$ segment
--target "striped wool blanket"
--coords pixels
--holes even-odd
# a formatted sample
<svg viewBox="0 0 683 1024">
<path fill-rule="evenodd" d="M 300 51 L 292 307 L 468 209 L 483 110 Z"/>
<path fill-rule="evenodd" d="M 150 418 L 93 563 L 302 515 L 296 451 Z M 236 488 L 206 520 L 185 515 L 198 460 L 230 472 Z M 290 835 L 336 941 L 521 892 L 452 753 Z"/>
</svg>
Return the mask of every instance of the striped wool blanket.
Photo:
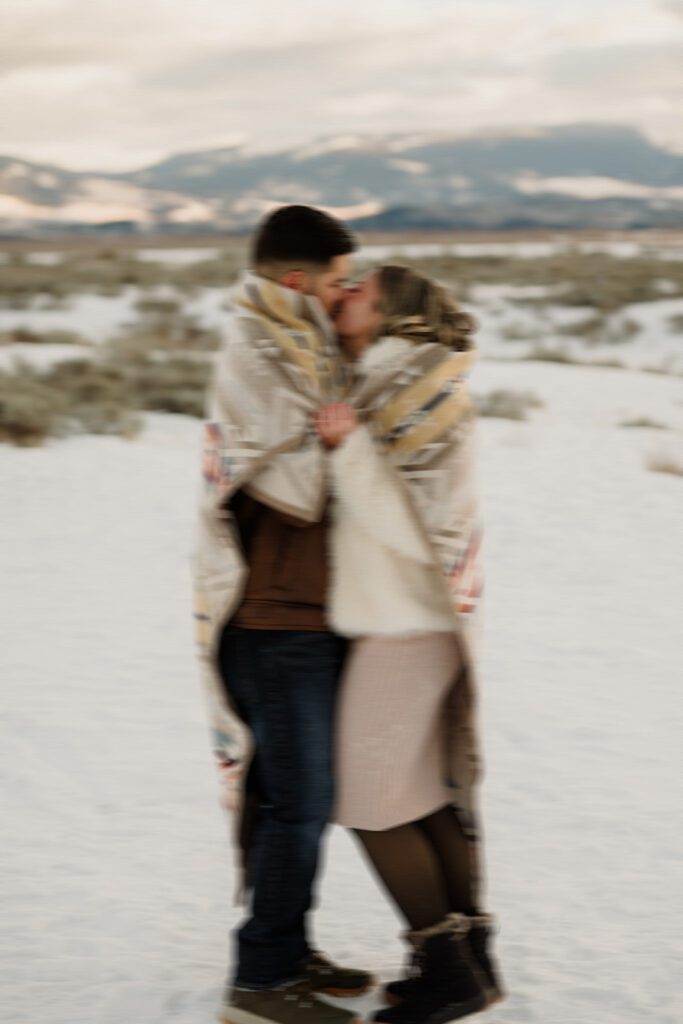
<svg viewBox="0 0 683 1024">
<path fill-rule="evenodd" d="M 354 373 L 340 355 L 330 323 L 317 300 L 248 273 L 236 290 L 207 397 L 207 418 L 204 424 L 199 508 L 192 557 L 196 637 L 214 752 L 219 771 L 224 806 L 235 813 L 235 824 L 244 849 L 250 815 L 244 782 L 253 750 L 252 736 L 229 699 L 229 686 L 218 670 L 217 651 L 222 628 L 239 603 L 247 572 L 228 500 L 240 487 L 269 505 L 312 522 L 320 519 L 328 491 L 327 455 L 314 430 L 311 413 L 322 403 L 344 399 L 354 403 L 403 483 L 413 513 L 430 544 L 453 609 L 454 628 L 462 639 L 464 668 L 449 701 L 449 764 L 454 803 L 473 843 L 480 841 L 475 783 L 483 772 L 477 730 L 476 623 L 482 586 L 481 549 L 482 525 L 478 510 L 475 480 L 475 414 L 466 383 L 474 354 L 452 352 L 435 343 L 420 343 L 387 372 L 386 363 Z"/>
<path fill-rule="evenodd" d="M 479 843 L 481 831 L 477 784 L 483 776 L 484 766 L 478 718 L 478 652 L 481 629 L 481 601 L 484 584 L 483 551 L 483 522 L 478 493 L 478 438 L 476 410 L 469 389 L 469 379 L 476 356 L 475 350 L 456 352 L 434 342 L 407 345 L 405 339 L 382 338 L 365 354 L 348 396 L 395 471 L 416 524 L 434 554 L 434 564 L 452 608 L 454 627 L 461 644 L 463 670 L 452 688 L 448 703 L 448 739 L 447 762 L 454 806 L 472 842 Z"/>
</svg>

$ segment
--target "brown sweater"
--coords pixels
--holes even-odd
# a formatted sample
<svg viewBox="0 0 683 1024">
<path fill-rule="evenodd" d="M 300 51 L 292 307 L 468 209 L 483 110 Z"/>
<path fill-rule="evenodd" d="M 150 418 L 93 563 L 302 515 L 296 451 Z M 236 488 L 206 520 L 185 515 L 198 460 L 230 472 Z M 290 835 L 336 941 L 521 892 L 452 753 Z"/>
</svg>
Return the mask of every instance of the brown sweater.
<svg viewBox="0 0 683 1024">
<path fill-rule="evenodd" d="M 326 536 L 329 525 L 327 508 L 321 522 L 312 524 L 273 509 L 240 491 L 233 496 L 230 506 L 235 518 L 249 572 L 242 600 L 231 621 L 233 625 L 256 629 L 329 631 L 325 611 L 328 574 Z"/>
</svg>

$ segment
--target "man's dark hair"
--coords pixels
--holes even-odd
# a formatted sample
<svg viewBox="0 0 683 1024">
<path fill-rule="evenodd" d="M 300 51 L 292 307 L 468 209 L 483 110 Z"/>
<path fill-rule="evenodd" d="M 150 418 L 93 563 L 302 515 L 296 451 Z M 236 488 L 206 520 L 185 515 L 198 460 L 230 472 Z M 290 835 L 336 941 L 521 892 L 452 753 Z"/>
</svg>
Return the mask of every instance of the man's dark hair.
<svg viewBox="0 0 683 1024">
<path fill-rule="evenodd" d="M 254 240 L 252 252 L 252 263 L 255 267 L 274 264 L 287 264 L 291 266 L 303 263 L 325 266 L 336 256 L 347 254 L 355 250 L 357 245 L 353 236 L 341 222 L 318 209 L 302 205 L 290 205 L 278 209 L 262 222 Z"/>
</svg>

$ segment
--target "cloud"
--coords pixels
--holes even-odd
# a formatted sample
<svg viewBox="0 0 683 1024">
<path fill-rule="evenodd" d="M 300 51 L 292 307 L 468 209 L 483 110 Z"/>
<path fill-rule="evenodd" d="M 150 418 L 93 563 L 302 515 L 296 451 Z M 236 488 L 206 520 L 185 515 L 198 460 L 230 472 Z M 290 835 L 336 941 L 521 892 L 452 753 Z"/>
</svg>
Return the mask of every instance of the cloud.
<svg viewBox="0 0 683 1024">
<path fill-rule="evenodd" d="M 683 17 L 683 0 L 659 0 L 659 6 L 662 10 L 679 17 Z"/>
<path fill-rule="evenodd" d="M 666 42 L 656 44 L 633 44 L 616 46 L 611 48 L 585 47 L 557 52 L 543 62 L 543 77 L 548 82 L 569 88 L 578 93 L 606 88 L 613 95 L 636 94 L 645 95 L 664 90 L 679 94 L 683 89 L 681 70 L 682 47 L 674 43 Z"/>
<path fill-rule="evenodd" d="M 143 6 L 128 0 L 103 0 L 87 6 L 78 0 L 3 0 L 0 29 L 4 53 L 0 59 L 5 151 L 77 167 L 133 168 L 174 151 L 219 146 L 244 137 L 268 145 L 309 142 L 315 135 L 414 131 L 473 131 L 496 126 L 546 124 L 585 120 L 620 120 L 683 141 L 675 86 L 676 30 L 663 2 L 632 0 L 575 1 L 570 8 L 540 0 L 376 0 L 353 9 L 339 0 L 252 1 L 244 6 L 213 0 L 165 0 Z"/>
</svg>

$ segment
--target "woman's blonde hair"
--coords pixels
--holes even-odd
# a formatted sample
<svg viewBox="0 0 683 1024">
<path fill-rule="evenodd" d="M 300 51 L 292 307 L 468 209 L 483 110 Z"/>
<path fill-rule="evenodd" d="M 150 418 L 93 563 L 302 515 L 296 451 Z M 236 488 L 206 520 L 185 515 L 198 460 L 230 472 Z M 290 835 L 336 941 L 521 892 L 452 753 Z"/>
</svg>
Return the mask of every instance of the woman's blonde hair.
<svg viewBox="0 0 683 1024">
<path fill-rule="evenodd" d="M 406 267 L 395 265 L 384 265 L 377 271 L 381 297 L 380 302 L 383 319 L 377 336 L 398 336 L 414 342 L 437 342 L 456 351 L 464 351 L 474 348 L 472 336 L 479 326 L 472 316 L 461 309 L 445 288 L 434 281 Z"/>
</svg>

